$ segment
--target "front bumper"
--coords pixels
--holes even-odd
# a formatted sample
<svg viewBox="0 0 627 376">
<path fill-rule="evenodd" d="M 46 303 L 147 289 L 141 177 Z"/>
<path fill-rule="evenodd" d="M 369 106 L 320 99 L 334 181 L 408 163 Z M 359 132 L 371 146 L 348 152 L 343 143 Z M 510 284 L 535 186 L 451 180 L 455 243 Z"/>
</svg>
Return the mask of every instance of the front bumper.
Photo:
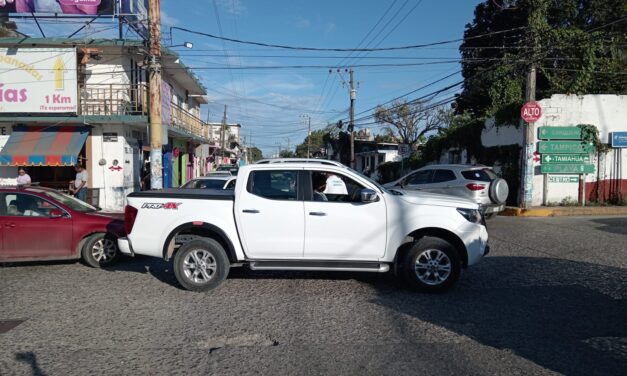
<svg viewBox="0 0 627 376">
<path fill-rule="evenodd" d="M 468 261 L 467 265 L 470 266 L 479 262 L 483 257 L 489 253 L 490 249 L 488 245 L 488 233 L 486 227 L 482 225 L 474 225 L 478 227 L 470 231 L 459 233 L 461 239 L 466 247 Z"/>
<path fill-rule="evenodd" d="M 118 241 L 117 241 L 120 252 L 126 255 L 132 256 L 136 256 L 133 250 L 132 245 L 129 239 L 125 237 L 121 237 L 123 238 L 118 238 Z"/>
</svg>

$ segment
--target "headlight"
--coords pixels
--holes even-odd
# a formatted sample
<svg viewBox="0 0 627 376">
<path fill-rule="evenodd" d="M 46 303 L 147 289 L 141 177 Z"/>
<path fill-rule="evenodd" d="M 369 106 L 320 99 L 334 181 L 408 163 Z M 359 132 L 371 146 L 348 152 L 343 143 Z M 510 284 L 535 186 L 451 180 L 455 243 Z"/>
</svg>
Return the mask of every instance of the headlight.
<svg viewBox="0 0 627 376">
<path fill-rule="evenodd" d="M 472 223 L 474 223 L 478 224 L 482 223 L 482 217 L 480 211 L 476 209 L 458 208 L 457 207 L 457 211 L 467 220 Z"/>
</svg>

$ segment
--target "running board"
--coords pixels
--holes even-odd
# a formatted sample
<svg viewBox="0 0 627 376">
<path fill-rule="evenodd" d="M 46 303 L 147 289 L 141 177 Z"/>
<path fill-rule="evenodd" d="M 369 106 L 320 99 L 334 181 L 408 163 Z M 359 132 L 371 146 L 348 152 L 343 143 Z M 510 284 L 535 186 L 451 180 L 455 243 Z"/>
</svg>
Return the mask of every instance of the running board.
<svg viewBox="0 0 627 376">
<path fill-rule="evenodd" d="M 372 272 L 378 272 L 383 273 L 389 271 L 389 264 L 376 262 L 336 261 L 305 261 L 299 260 L 295 261 L 287 260 L 273 260 L 269 261 L 250 261 L 249 265 L 252 270 L 292 270 L 315 271 L 349 271 Z"/>
</svg>

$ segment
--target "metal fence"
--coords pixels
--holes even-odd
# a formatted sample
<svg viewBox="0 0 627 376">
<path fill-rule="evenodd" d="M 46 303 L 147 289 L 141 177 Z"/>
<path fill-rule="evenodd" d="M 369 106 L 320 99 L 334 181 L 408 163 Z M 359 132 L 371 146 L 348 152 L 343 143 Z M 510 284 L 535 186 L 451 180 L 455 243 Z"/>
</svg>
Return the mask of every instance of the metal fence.
<svg viewBox="0 0 627 376">
<path fill-rule="evenodd" d="M 194 135 L 202 137 L 207 138 L 208 127 L 207 124 L 191 113 L 180 106 L 173 103 L 171 105 L 171 116 L 170 123 L 173 127 L 178 128 Z M 164 119 L 164 123 L 168 120 Z"/>
</svg>

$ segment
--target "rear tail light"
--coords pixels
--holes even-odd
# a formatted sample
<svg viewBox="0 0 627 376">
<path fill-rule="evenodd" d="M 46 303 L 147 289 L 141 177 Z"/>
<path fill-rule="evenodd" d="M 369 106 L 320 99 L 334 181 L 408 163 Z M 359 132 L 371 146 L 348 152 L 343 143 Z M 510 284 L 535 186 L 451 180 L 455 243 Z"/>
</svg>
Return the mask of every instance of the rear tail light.
<svg viewBox="0 0 627 376">
<path fill-rule="evenodd" d="M 476 191 L 483 190 L 486 186 L 482 184 L 470 183 L 466 185 L 467 188 L 472 191 Z"/>
<path fill-rule="evenodd" d="M 133 228 L 134 224 L 138 211 L 135 207 L 128 205 L 125 206 L 124 217 L 124 228 L 127 235 L 129 235 L 131 232 Z"/>
</svg>

